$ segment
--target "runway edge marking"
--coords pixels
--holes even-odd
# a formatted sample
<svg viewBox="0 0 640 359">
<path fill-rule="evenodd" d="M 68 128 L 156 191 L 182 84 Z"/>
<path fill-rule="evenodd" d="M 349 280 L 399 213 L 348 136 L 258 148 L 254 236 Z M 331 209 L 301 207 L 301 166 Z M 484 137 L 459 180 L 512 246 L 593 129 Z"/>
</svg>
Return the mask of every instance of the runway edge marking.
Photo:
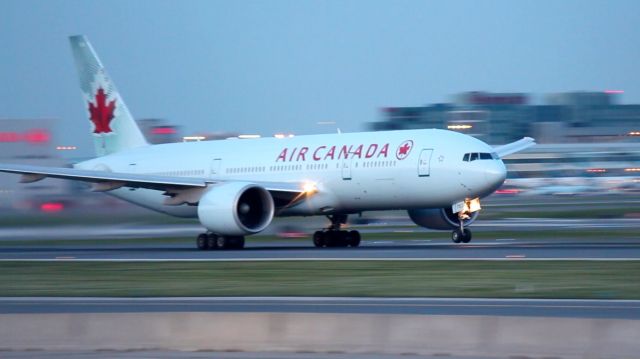
<svg viewBox="0 0 640 359">
<path fill-rule="evenodd" d="M 519 257 L 515 258 L 341 258 L 337 257 L 325 258 L 316 258 L 311 258 L 173 258 L 160 259 L 152 258 L 98 258 L 94 259 L 86 258 L 78 258 L 74 259 L 66 258 L 52 259 L 44 258 L 17 258 L 13 259 L 5 258 L 0 258 L 0 262 L 287 262 L 310 261 L 514 261 L 591 261 L 598 262 L 615 261 L 619 262 L 626 261 L 640 261 L 640 258 L 539 258 L 523 258 Z"/>
</svg>

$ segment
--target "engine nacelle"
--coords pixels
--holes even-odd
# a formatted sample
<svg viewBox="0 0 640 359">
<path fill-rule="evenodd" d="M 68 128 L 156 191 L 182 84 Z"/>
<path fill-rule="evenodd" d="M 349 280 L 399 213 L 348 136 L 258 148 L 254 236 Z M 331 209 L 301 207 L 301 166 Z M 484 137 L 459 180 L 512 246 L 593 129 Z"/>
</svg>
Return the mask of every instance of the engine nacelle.
<svg viewBox="0 0 640 359">
<path fill-rule="evenodd" d="M 452 208 L 443 208 L 441 209 L 416 209 L 408 210 L 408 215 L 415 224 L 426 228 L 440 230 L 449 230 L 459 227 L 459 221 L 457 213 L 453 213 Z M 463 221 L 465 226 L 469 225 L 475 221 L 479 213 L 479 210 L 470 214 L 470 218 Z"/>
<path fill-rule="evenodd" d="M 272 221 L 274 214 L 274 202 L 270 193 L 264 188 L 255 184 L 243 182 L 229 182 L 214 186 L 207 190 L 204 195 L 200 198 L 197 210 L 200 223 L 212 232 L 225 235 L 241 235 L 258 233 L 266 228 Z"/>
</svg>

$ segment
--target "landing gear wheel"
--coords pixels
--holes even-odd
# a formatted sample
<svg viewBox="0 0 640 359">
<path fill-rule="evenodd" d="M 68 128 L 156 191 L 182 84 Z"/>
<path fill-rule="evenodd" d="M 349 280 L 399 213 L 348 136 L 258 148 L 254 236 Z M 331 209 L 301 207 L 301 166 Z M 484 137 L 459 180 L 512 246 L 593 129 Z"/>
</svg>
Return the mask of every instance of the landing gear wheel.
<svg viewBox="0 0 640 359">
<path fill-rule="evenodd" d="M 468 243 L 470 242 L 472 238 L 472 234 L 470 230 L 465 228 L 463 231 L 463 235 L 462 239 L 461 239 L 463 243 Z"/>
<path fill-rule="evenodd" d="M 324 233 L 321 231 L 316 231 L 313 236 L 313 242 L 315 247 L 320 248 L 324 247 L 326 244 Z"/>
<path fill-rule="evenodd" d="M 202 233 L 197 236 L 197 238 L 196 242 L 198 250 L 205 250 L 209 249 L 208 242 L 208 237 L 206 233 Z"/>
<path fill-rule="evenodd" d="M 452 230 L 452 235 L 451 237 L 453 242 L 456 243 L 468 243 L 470 242 L 472 238 L 472 234 L 470 230 L 466 228 L 462 230 L 458 228 L 453 231 Z"/>
<path fill-rule="evenodd" d="M 222 249 L 243 249 L 245 244 L 245 240 L 244 236 L 217 236 L 217 248 Z"/>
<path fill-rule="evenodd" d="M 347 247 L 351 241 L 351 237 L 349 232 L 345 231 L 339 231 L 335 233 L 336 237 L 336 246 L 339 247 Z"/>
<path fill-rule="evenodd" d="M 217 241 L 218 237 L 216 234 L 211 234 L 207 235 L 207 241 L 206 239 L 207 245 L 207 249 L 212 250 L 217 249 L 218 247 Z"/>
<path fill-rule="evenodd" d="M 231 237 L 230 246 L 231 249 L 243 249 L 245 244 L 245 240 L 244 236 L 233 236 L 235 237 Z"/>
<path fill-rule="evenodd" d="M 456 229 L 452 231 L 451 238 L 454 243 L 461 243 L 464 235 L 460 229 Z"/>
<path fill-rule="evenodd" d="M 218 250 L 219 249 L 227 249 L 229 244 L 229 242 L 225 236 L 218 236 L 216 240 Z"/>
<path fill-rule="evenodd" d="M 357 247 L 360 245 L 361 239 L 360 233 L 357 231 L 353 230 L 349 232 L 349 241 L 348 245 L 352 247 Z"/>
</svg>

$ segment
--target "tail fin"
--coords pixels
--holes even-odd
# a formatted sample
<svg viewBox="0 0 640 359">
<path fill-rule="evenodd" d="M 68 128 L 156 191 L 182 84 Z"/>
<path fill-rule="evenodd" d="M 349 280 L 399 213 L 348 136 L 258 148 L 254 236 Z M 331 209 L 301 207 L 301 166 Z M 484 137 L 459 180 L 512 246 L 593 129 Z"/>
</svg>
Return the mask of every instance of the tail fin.
<svg viewBox="0 0 640 359">
<path fill-rule="evenodd" d="M 70 36 L 70 43 L 77 69 L 81 88 L 86 105 L 87 112 L 90 123 L 97 155 L 101 156 L 127 149 L 147 145 L 147 142 L 112 81 L 109 77 L 100 60 L 85 36 Z"/>
</svg>

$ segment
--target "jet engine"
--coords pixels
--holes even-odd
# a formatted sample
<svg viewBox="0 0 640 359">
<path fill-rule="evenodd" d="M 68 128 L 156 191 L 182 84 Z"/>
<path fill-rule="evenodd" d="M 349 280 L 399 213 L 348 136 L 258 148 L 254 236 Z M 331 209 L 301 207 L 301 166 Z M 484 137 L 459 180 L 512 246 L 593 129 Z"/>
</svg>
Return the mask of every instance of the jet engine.
<svg viewBox="0 0 640 359">
<path fill-rule="evenodd" d="M 415 224 L 426 228 L 440 230 L 449 230 L 459 227 L 459 223 L 458 214 L 453 212 L 451 208 L 443 208 L 441 209 L 414 209 L 408 210 L 408 215 Z M 469 225 L 475 221 L 480 211 L 477 211 L 470 214 L 470 218 L 463 220 L 464 226 Z"/>
<path fill-rule="evenodd" d="M 197 212 L 200 223 L 209 230 L 217 234 L 238 236 L 257 233 L 265 229 L 272 221 L 274 214 L 274 202 L 270 193 L 264 188 L 255 184 L 243 182 L 230 182 L 216 185 L 207 190 L 199 200 Z"/>
</svg>

